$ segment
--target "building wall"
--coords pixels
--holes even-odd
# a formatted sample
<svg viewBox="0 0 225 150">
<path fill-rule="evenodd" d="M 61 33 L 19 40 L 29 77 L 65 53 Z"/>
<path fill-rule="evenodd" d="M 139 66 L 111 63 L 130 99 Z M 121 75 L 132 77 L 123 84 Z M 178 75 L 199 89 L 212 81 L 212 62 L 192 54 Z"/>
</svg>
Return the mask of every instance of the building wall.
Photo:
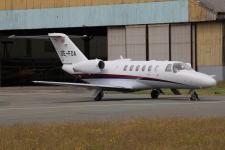
<svg viewBox="0 0 225 150">
<path fill-rule="evenodd" d="M 197 45 L 198 65 L 209 65 L 207 66 L 223 65 L 223 57 L 222 53 L 223 49 L 223 24 L 221 23 L 201 23 L 197 25 Z"/>
<path fill-rule="evenodd" d="M 223 39 L 224 35 L 223 28 L 223 23 L 219 22 L 217 23 L 201 23 L 197 25 L 197 58 L 198 70 L 212 75 L 216 75 L 216 79 L 219 80 L 224 80 L 225 78 L 224 55 L 224 43 Z"/>
<path fill-rule="evenodd" d="M 148 26 L 149 44 L 149 59 L 152 60 L 167 60 L 171 59 L 169 57 L 169 24 L 166 24 L 162 25 L 150 25 Z"/>
<path fill-rule="evenodd" d="M 182 61 L 187 63 L 191 63 L 191 29 L 191 25 L 189 24 L 180 24 L 178 25 L 171 25 L 171 60 Z"/>
<path fill-rule="evenodd" d="M 90 26 L 103 26 L 126 25 L 149 24 L 161 23 L 178 22 L 188 22 L 188 1 L 184 0 L 172 0 L 174 1 L 161 2 L 157 2 L 128 4 L 106 5 L 97 6 L 75 7 L 62 8 L 40 9 L 14 10 L 0 11 L 0 30 L 6 30 L 29 29 L 55 28 L 79 27 Z"/>
<path fill-rule="evenodd" d="M 127 58 L 132 58 L 134 60 L 146 60 L 146 26 L 144 25 L 140 26 L 130 26 L 126 27 L 126 44 Z"/>
<path fill-rule="evenodd" d="M 142 26 L 132 26 L 122 27 L 108 28 L 108 59 L 110 60 L 119 59 L 121 55 L 122 56 L 125 58 L 131 58 L 134 60 L 146 60 L 146 26 L 140 25 Z"/>
<path fill-rule="evenodd" d="M 0 30 L 29 29 L 54 28 L 79 27 L 88 26 L 97 26 L 130 25 L 150 24 L 183 22 L 194 21 L 199 21 L 216 20 L 216 13 L 198 3 L 197 0 L 111 0 L 107 1 L 99 0 L 0 0 L 0 23 Z"/>
<path fill-rule="evenodd" d="M 0 0 L 0 10 L 8 10 L 27 9 L 31 9 L 50 8 L 71 7 L 84 6 L 106 5 L 121 4 L 141 3 L 152 2 L 157 2 L 172 1 L 170 0 L 106 0 L 108 1 L 104 0 Z"/>
<path fill-rule="evenodd" d="M 108 42 L 107 40 L 108 50 L 108 60 L 120 59 L 118 58 L 121 56 L 122 56 L 126 58 L 127 58 L 126 45 L 126 31 L 124 27 L 116 27 L 112 28 L 108 28 L 107 38 Z"/>
<path fill-rule="evenodd" d="M 189 0 L 189 21 L 194 22 L 199 21 L 197 22 L 202 21 L 216 20 L 217 15 L 216 12 L 215 12 L 204 6 L 200 3 L 199 4 L 199 0 Z"/>
<path fill-rule="evenodd" d="M 113 27 L 108 30 L 108 46 L 109 44 L 108 52 L 108 56 L 110 59 L 117 58 L 121 55 L 125 56 L 127 58 L 131 58 L 135 60 L 146 60 L 146 55 L 149 54 L 149 60 L 174 60 L 181 61 L 194 64 L 193 63 L 194 52 L 193 48 L 194 43 L 194 39 L 192 38 L 194 33 L 193 29 L 190 24 L 171 24 L 173 25 L 165 24 L 161 24 L 159 25 L 148 25 L 148 43 L 146 43 L 146 34 L 147 30 L 145 25 L 135 26 L 130 26 L 118 28 L 113 28 Z M 146 44 L 148 44 L 148 50 L 146 50 Z"/>
<path fill-rule="evenodd" d="M 193 68 L 194 68 L 201 72 L 213 75 L 216 75 L 216 80 L 224 80 L 225 76 L 224 69 L 225 71 L 224 63 L 225 49 L 224 44 L 225 40 L 224 35 L 224 22 L 205 22 L 203 23 L 197 23 L 193 24 L 189 23 L 175 24 L 170 24 L 148 25 L 148 43 L 146 41 L 146 30 L 145 26 L 132 26 L 116 28 L 112 27 L 108 29 L 108 58 L 111 60 L 118 59 L 120 55 L 124 56 L 126 58 L 131 58 L 134 60 L 146 60 L 146 55 L 149 54 L 149 60 L 167 60 L 182 61 L 187 63 L 191 63 Z M 148 44 L 148 52 L 145 45 Z M 135 48 L 135 51 L 132 49 Z"/>
<path fill-rule="evenodd" d="M 196 70 L 197 70 L 197 47 L 196 49 L 197 45 L 197 39 L 196 38 L 197 34 L 196 30 L 197 30 L 196 24 L 192 24 L 191 31 L 192 29 L 192 48 L 191 46 L 192 50 L 192 60 L 191 58 L 192 63 L 192 67 Z"/>
</svg>

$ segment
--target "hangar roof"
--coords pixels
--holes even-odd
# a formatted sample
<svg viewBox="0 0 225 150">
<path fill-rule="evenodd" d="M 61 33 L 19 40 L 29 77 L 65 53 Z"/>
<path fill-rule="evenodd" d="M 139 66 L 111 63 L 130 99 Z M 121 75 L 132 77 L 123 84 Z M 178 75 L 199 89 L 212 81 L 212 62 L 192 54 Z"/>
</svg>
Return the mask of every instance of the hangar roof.
<svg viewBox="0 0 225 150">
<path fill-rule="evenodd" d="M 225 12 L 225 1 L 223 0 L 201 0 L 199 1 L 208 7 L 208 8 L 212 8 L 214 11 L 219 12 Z"/>
</svg>

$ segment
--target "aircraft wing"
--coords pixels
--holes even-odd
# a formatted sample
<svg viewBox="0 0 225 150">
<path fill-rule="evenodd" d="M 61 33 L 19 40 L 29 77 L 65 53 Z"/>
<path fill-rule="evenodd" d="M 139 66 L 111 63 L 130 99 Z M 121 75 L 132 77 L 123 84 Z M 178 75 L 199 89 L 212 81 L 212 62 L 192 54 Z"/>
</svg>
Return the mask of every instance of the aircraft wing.
<svg viewBox="0 0 225 150">
<path fill-rule="evenodd" d="M 117 90 L 121 89 L 128 90 L 132 90 L 131 88 L 125 87 L 116 86 L 106 85 L 92 84 L 82 83 L 78 83 L 64 82 L 60 82 L 44 81 L 33 81 L 34 83 L 41 84 L 55 85 L 70 86 L 78 86 L 86 88 L 96 88 L 111 89 L 119 89 Z"/>
</svg>

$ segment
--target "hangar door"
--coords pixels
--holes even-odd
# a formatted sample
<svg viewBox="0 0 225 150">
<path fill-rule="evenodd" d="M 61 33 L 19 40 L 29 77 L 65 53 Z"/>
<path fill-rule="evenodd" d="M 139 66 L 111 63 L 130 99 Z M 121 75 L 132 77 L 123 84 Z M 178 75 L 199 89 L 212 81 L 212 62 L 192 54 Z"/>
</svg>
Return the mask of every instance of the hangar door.
<svg viewBox="0 0 225 150">
<path fill-rule="evenodd" d="M 134 60 L 146 60 L 146 27 L 145 25 L 143 26 L 134 26 L 122 27 L 118 27 L 108 28 L 108 59 L 111 60 L 117 59 L 121 56 L 123 56 L 125 58 L 131 58 Z"/>
<path fill-rule="evenodd" d="M 187 63 L 191 63 L 191 53 L 192 55 L 191 48 L 192 44 L 191 43 L 191 25 L 189 24 L 183 24 L 179 25 L 171 25 L 171 60 L 178 61 L 182 61 Z"/>
<path fill-rule="evenodd" d="M 125 28 L 121 27 L 116 27 L 118 28 L 108 28 L 108 58 L 110 60 L 118 59 L 120 56 L 127 57 L 126 50 L 126 40 L 125 36 L 126 32 Z"/>
<path fill-rule="evenodd" d="M 149 42 L 149 60 L 169 60 L 169 25 L 167 24 L 165 25 L 150 25 L 148 26 Z"/>
<path fill-rule="evenodd" d="M 126 29 L 126 34 L 127 56 L 129 58 L 131 58 L 135 60 L 146 60 L 146 26 L 144 25 L 142 26 L 127 26 Z"/>
</svg>

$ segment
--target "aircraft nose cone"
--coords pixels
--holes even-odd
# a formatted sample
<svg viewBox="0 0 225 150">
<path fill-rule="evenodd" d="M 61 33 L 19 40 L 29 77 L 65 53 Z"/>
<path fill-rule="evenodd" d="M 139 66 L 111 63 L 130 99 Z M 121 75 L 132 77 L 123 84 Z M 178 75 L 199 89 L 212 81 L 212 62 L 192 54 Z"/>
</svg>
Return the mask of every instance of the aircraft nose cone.
<svg viewBox="0 0 225 150">
<path fill-rule="evenodd" d="M 202 88 L 206 88 L 215 86 L 217 83 L 217 81 L 213 78 L 210 76 L 205 76 L 203 80 L 202 81 Z"/>
<path fill-rule="evenodd" d="M 217 82 L 214 78 L 210 77 L 207 82 L 208 86 L 211 87 L 216 85 L 217 83 Z"/>
</svg>

